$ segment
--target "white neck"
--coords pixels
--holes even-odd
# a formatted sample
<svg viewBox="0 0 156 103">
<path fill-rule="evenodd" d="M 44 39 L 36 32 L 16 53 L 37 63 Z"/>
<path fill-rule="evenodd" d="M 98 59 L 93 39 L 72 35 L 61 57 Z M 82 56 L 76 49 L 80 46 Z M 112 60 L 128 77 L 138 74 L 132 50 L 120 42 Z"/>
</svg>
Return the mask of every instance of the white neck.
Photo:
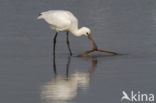
<svg viewBox="0 0 156 103">
<path fill-rule="evenodd" d="M 79 37 L 80 36 L 84 35 L 83 32 L 82 28 L 78 29 L 77 27 L 76 29 L 69 31 L 73 33 L 72 34 Z"/>
</svg>

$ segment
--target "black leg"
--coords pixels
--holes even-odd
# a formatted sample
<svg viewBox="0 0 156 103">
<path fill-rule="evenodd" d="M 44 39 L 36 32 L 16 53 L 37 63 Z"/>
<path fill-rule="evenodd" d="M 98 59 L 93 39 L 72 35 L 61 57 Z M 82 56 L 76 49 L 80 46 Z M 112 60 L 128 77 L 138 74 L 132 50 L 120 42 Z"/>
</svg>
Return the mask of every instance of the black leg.
<svg viewBox="0 0 156 103">
<path fill-rule="evenodd" d="M 69 32 L 67 32 L 67 44 L 69 52 L 70 52 L 70 56 L 72 56 L 72 53 L 70 48 L 69 37 Z"/>
<path fill-rule="evenodd" d="M 55 53 L 56 42 L 57 34 L 58 34 L 57 31 L 53 39 L 53 55 L 54 57 Z"/>
<path fill-rule="evenodd" d="M 55 56 L 55 52 L 56 40 L 58 32 L 57 34 L 57 31 L 53 39 L 53 68 L 55 75 L 57 74 L 56 67 Z"/>
<path fill-rule="evenodd" d="M 55 58 L 55 54 L 53 54 L 53 69 L 55 76 L 57 75 L 56 64 Z"/>
<path fill-rule="evenodd" d="M 69 75 L 69 68 L 71 59 L 69 55 L 68 58 L 68 60 L 66 66 L 66 79 L 68 79 Z"/>
</svg>

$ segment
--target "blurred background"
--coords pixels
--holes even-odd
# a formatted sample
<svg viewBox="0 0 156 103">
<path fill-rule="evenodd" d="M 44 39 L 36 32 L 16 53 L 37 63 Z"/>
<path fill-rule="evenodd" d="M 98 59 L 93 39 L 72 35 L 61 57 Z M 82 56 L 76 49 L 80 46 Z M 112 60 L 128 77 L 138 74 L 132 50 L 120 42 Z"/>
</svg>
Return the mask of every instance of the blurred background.
<svg viewBox="0 0 156 103">
<path fill-rule="evenodd" d="M 156 83 L 154 82 L 156 77 L 156 33 L 156 0 L 92 0 L 94 1 L 86 0 L 25 0 L 1 0 L 0 3 L 0 75 L 0 102 L 3 103 L 75 103 L 93 103 L 97 102 L 102 103 L 106 102 L 113 103 L 121 103 L 122 92 L 124 89 L 128 93 L 133 90 L 136 91 L 140 91 L 143 93 L 152 93 L 156 94 Z M 57 39 L 56 54 L 55 61 L 53 60 L 52 49 L 53 39 L 55 32 L 49 28 L 49 25 L 42 20 L 37 20 L 38 13 L 49 10 L 55 10 L 55 9 L 71 11 L 79 20 L 79 27 L 86 26 L 90 28 L 92 32 L 92 35 L 99 48 L 118 52 L 122 55 L 112 56 L 107 54 L 95 53 L 81 58 L 73 57 L 69 57 L 68 49 L 67 49 L 65 37 L 66 37 L 65 33 L 60 33 Z M 89 43 L 86 37 L 76 37 L 71 34 L 69 40 L 70 40 L 72 52 L 76 55 L 91 48 Z"/>
</svg>

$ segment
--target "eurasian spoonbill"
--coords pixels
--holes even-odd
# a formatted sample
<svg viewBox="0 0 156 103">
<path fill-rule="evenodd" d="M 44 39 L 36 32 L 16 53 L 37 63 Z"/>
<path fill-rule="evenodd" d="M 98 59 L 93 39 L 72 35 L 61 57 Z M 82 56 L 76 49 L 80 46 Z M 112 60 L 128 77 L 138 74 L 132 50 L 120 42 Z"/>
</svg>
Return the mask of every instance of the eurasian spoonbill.
<svg viewBox="0 0 156 103">
<path fill-rule="evenodd" d="M 38 17 L 38 19 L 43 19 L 50 25 L 51 29 L 55 30 L 56 32 L 56 33 L 53 39 L 54 44 L 53 45 L 53 53 L 55 56 L 55 51 L 56 39 L 59 31 L 60 32 L 67 32 L 67 37 L 66 37 L 68 49 L 70 53 L 71 56 L 72 54 L 70 47 L 69 39 L 68 35 L 69 37 L 69 32 L 70 32 L 74 35 L 78 37 L 82 36 L 83 35 L 87 36 L 91 44 L 92 48 L 92 49 L 85 52 L 77 56 L 83 56 L 92 52 L 96 51 L 110 53 L 114 55 L 115 55 L 119 54 L 114 52 L 98 49 L 96 44 L 92 38 L 91 35 L 91 30 L 89 28 L 85 27 L 78 28 L 78 21 L 76 17 L 69 11 L 63 10 L 48 10 L 50 11 L 43 12 L 42 11 Z"/>
</svg>

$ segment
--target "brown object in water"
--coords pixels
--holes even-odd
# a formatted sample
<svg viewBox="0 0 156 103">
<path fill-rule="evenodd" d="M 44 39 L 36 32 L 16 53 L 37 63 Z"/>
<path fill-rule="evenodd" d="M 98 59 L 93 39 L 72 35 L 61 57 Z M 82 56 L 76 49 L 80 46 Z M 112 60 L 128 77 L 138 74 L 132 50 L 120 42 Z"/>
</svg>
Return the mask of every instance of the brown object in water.
<svg viewBox="0 0 156 103">
<path fill-rule="evenodd" d="M 80 57 L 81 57 L 92 52 L 96 51 L 108 53 L 115 55 L 118 55 L 118 53 L 104 50 L 98 49 L 96 44 L 92 38 L 91 35 L 88 34 L 88 38 L 91 44 L 92 48 L 92 49 L 85 52 L 77 56 Z"/>
</svg>

